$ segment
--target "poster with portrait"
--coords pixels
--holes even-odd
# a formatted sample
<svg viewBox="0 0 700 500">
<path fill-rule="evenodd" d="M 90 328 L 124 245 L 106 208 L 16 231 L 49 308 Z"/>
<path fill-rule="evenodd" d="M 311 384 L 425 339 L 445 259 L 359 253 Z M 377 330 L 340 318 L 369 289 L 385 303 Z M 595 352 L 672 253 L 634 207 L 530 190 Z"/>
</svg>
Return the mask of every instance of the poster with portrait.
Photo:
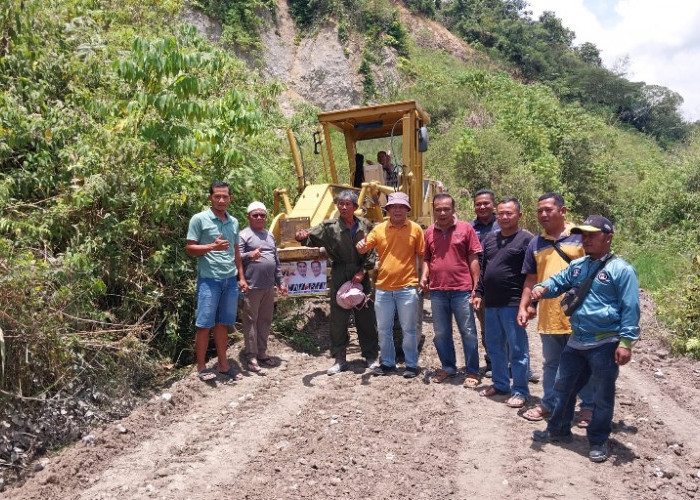
<svg viewBox="0 0 700 500">
<path fill-rule="evenodd" d="M 324 260 L 302 260 L 300 261 L 282 263 L 282 268 L 283 280 L 287 285 L 289 295 L 314 295 L 325 294 L 327 286 L 327 262 Z"/>
</svg>

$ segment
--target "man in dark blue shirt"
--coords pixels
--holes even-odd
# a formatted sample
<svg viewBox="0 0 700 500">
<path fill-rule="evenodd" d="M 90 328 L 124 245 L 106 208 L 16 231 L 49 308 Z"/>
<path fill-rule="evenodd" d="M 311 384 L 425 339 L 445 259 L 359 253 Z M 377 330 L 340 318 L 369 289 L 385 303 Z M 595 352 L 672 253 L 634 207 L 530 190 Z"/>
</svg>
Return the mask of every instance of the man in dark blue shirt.
<svg viewBox="0 0 700 500">
<path fill-rule="evenodd" d="M 483 247 L 483 241 L 486 235 L 492 232 L 498 232 L 500 228 L 494 213 L 495 205 L 495 196 L 493 191 L 487 189 L 483 189 L 476 192 L 474 196 L 474 209 L 476 217 L 471 223 Z M 483 369 L 483 374 L 487 377 L 491 377 L 491 361 L 487 350 L 485 336 L 485 325 L 484 308 L 476 310 L 476 315 L 480 325 L 482 345 L 485 353 L 485 361 L 486 365 Z M 480 265 L 482 258 L 482 254 L 480 254 Z"/>
</svg>

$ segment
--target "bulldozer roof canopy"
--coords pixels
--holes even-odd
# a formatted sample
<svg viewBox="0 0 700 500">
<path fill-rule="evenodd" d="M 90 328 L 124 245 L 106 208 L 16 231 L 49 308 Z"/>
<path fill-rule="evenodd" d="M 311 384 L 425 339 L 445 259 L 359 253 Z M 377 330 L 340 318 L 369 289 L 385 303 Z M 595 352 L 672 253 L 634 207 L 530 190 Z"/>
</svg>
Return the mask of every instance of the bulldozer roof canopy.
<svg viewBox="0 0 700 500">
<path fill-rule="evenodd" d="M 329 125 L 352 137 L 356 141 L 389 137 L 394 129 L 394 135 L 402 135 L 402 127 L 397 123 L 406 113 L 415 112 L 422 125 L 427 125 L 430 121 L 429 115 L 414 101 L 403 101 L 395 103 L 363 107 L 320 113 L 318 117 L 319 123 Z"/>
</svg>

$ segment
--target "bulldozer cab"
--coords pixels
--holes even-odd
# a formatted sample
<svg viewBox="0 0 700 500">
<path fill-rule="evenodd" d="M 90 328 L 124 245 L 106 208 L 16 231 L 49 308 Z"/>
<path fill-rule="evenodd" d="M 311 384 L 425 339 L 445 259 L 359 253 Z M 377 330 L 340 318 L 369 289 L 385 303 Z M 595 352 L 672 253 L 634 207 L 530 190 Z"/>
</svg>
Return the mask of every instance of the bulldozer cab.
<svg viewBox="0 0 700 500">
<path fill-rule="evenodd" d="M 429 115 L 413 100 L 394 103 L 329 112 L 319 114 L 318 118 L 324 138 L 323 145 L 326 150 L 332 181 L 337 184 L 339 182 L 330 131 L 334 129 L 339 131 L 344 135 L 346 156 L 350 174 L 349 185 L 360 189 L 361 205 L 369 219 L 375 221 L 382 219 L 381 206 L 386 199 L 380 195 L 396 190 L 408 193 L 412 209 L 410 218 L 423 225 L 429 225 L 431 218 L 430 204 L 425 202 L 432 199 L 431 192 L 432 183 L 424 178 L 423 152 L 427 150 L 427 126 L 430 121 Z M 391 147 L 384 148 L 390 152 L 396 175 L 395 182 L 388 183 L 383 168 L 379 163 L 365 163 L 358 160 L 359 145 L 364 141 L 370 141 L 374 139 L 387 139 L 386 146 L 396 143 L 401 146 L 399 151 L 391 151 Z"/>
<path fill-rule="evenodd" d="M 306 184 L 300 154 L 292 133 L 288 130 L 288 137 L 299 181 L 299 197 L 293 207 L 286 189 L 276 189 L 273 210 L 274 217 L 270 229 L 278 243 L 280 260 L 289 263 L 324 258 L 323 249 L 302 247 L 294 238 L 295 231 L 308 228 L 338 216 L 334 201 L 338 193 L 346 188 L 358 191 L 359 203 L 357 214 L 375 222 L 384 220 L 383 208 L 387 193 L 401 191 L 408 194 L 412 209 L 408 217 L 426 228 L 432 221 L 431 201 L 434 195 L 442 191 L 442 183 L 425 178 L 424 172 L 423 153 L 427 150 L 428 142 L 426 125 L 431 121 L 429 116 L 414 100 L 320 113 L 318 117 L 321 139 L 320 144 L 329 183 Z M 387 139 L 386 143 L 374 141 L 367 144 L 386 144 L 385 150 L 392 144 L 398 145 L 399 151 L 391 151 L 396 174 L 388 183 L 382 165 L 359 162 L 358 154 L 364 141 L 371 141 L 376 139 Z M 333 151 L 332 130 L 340 131 L 344 139 L 344 151 Z M 339 161 L 347 161 L 349 177 L 339 178 Z"/>
</svg>

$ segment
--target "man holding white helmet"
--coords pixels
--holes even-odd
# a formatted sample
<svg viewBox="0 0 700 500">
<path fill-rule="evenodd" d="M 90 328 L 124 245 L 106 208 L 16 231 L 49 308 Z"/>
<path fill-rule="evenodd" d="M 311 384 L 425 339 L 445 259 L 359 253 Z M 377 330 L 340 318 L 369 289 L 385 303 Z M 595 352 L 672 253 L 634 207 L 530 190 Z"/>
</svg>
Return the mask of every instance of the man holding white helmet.
<svg viewBox="0 0 700 500">
<path fill-rule="evenodd" d="M 282 280 L 281 268 L 275 241 L 273 235 L 265 229 L 267 214 L 265 204 L 255 200 L 247 207 L 248 226 L 240 232 L 240 248 L 243 267 L 248 289 L 244 296 L 242 325 L 245 344 L 245 350 L 248 370 L 259 373 L 261 366 L 273 367 L 278 364 L 267 352 L 267 341 L 273 317 L 275 289 L 279 290 L 281 294 L 286 295 L 287 291 L 286 285 Z"/>
<path fill-rule="evenodd" d="M 373 251 L 365 255 L 358 253 L 355 246 L 358 241 L 362 241 L 372 228 L 369 220 L 353 215 L 359 206 L 357 192 L 350 190 L 344 190 L 337 195 L 336 202 L 339 218 L 327 220 L 307 230 L 298 231 L 295 235 L 296 240 L 307 246 L 324 247 L 332 262 L 330 302 L 331 306 L 330 321 L 330 351 L 336 362 L 327 370 L 327 375 L 334 375 L 348 368 L 346 356 L 349 339 L 348 326 L 351 310 L 341 307 L 337 302 L 337 292 L 345 282 L 350 281 L 361 285 L 365 294 L 371 294 L 371 288 L 368 272 L 375 267 L 376 255 Z M 377 333 L 374 308 L 370 302 L 354 311 L 358 337 L 362 353 L 370 370 L 376 365 L 378 350 Z"/>
</svg>

